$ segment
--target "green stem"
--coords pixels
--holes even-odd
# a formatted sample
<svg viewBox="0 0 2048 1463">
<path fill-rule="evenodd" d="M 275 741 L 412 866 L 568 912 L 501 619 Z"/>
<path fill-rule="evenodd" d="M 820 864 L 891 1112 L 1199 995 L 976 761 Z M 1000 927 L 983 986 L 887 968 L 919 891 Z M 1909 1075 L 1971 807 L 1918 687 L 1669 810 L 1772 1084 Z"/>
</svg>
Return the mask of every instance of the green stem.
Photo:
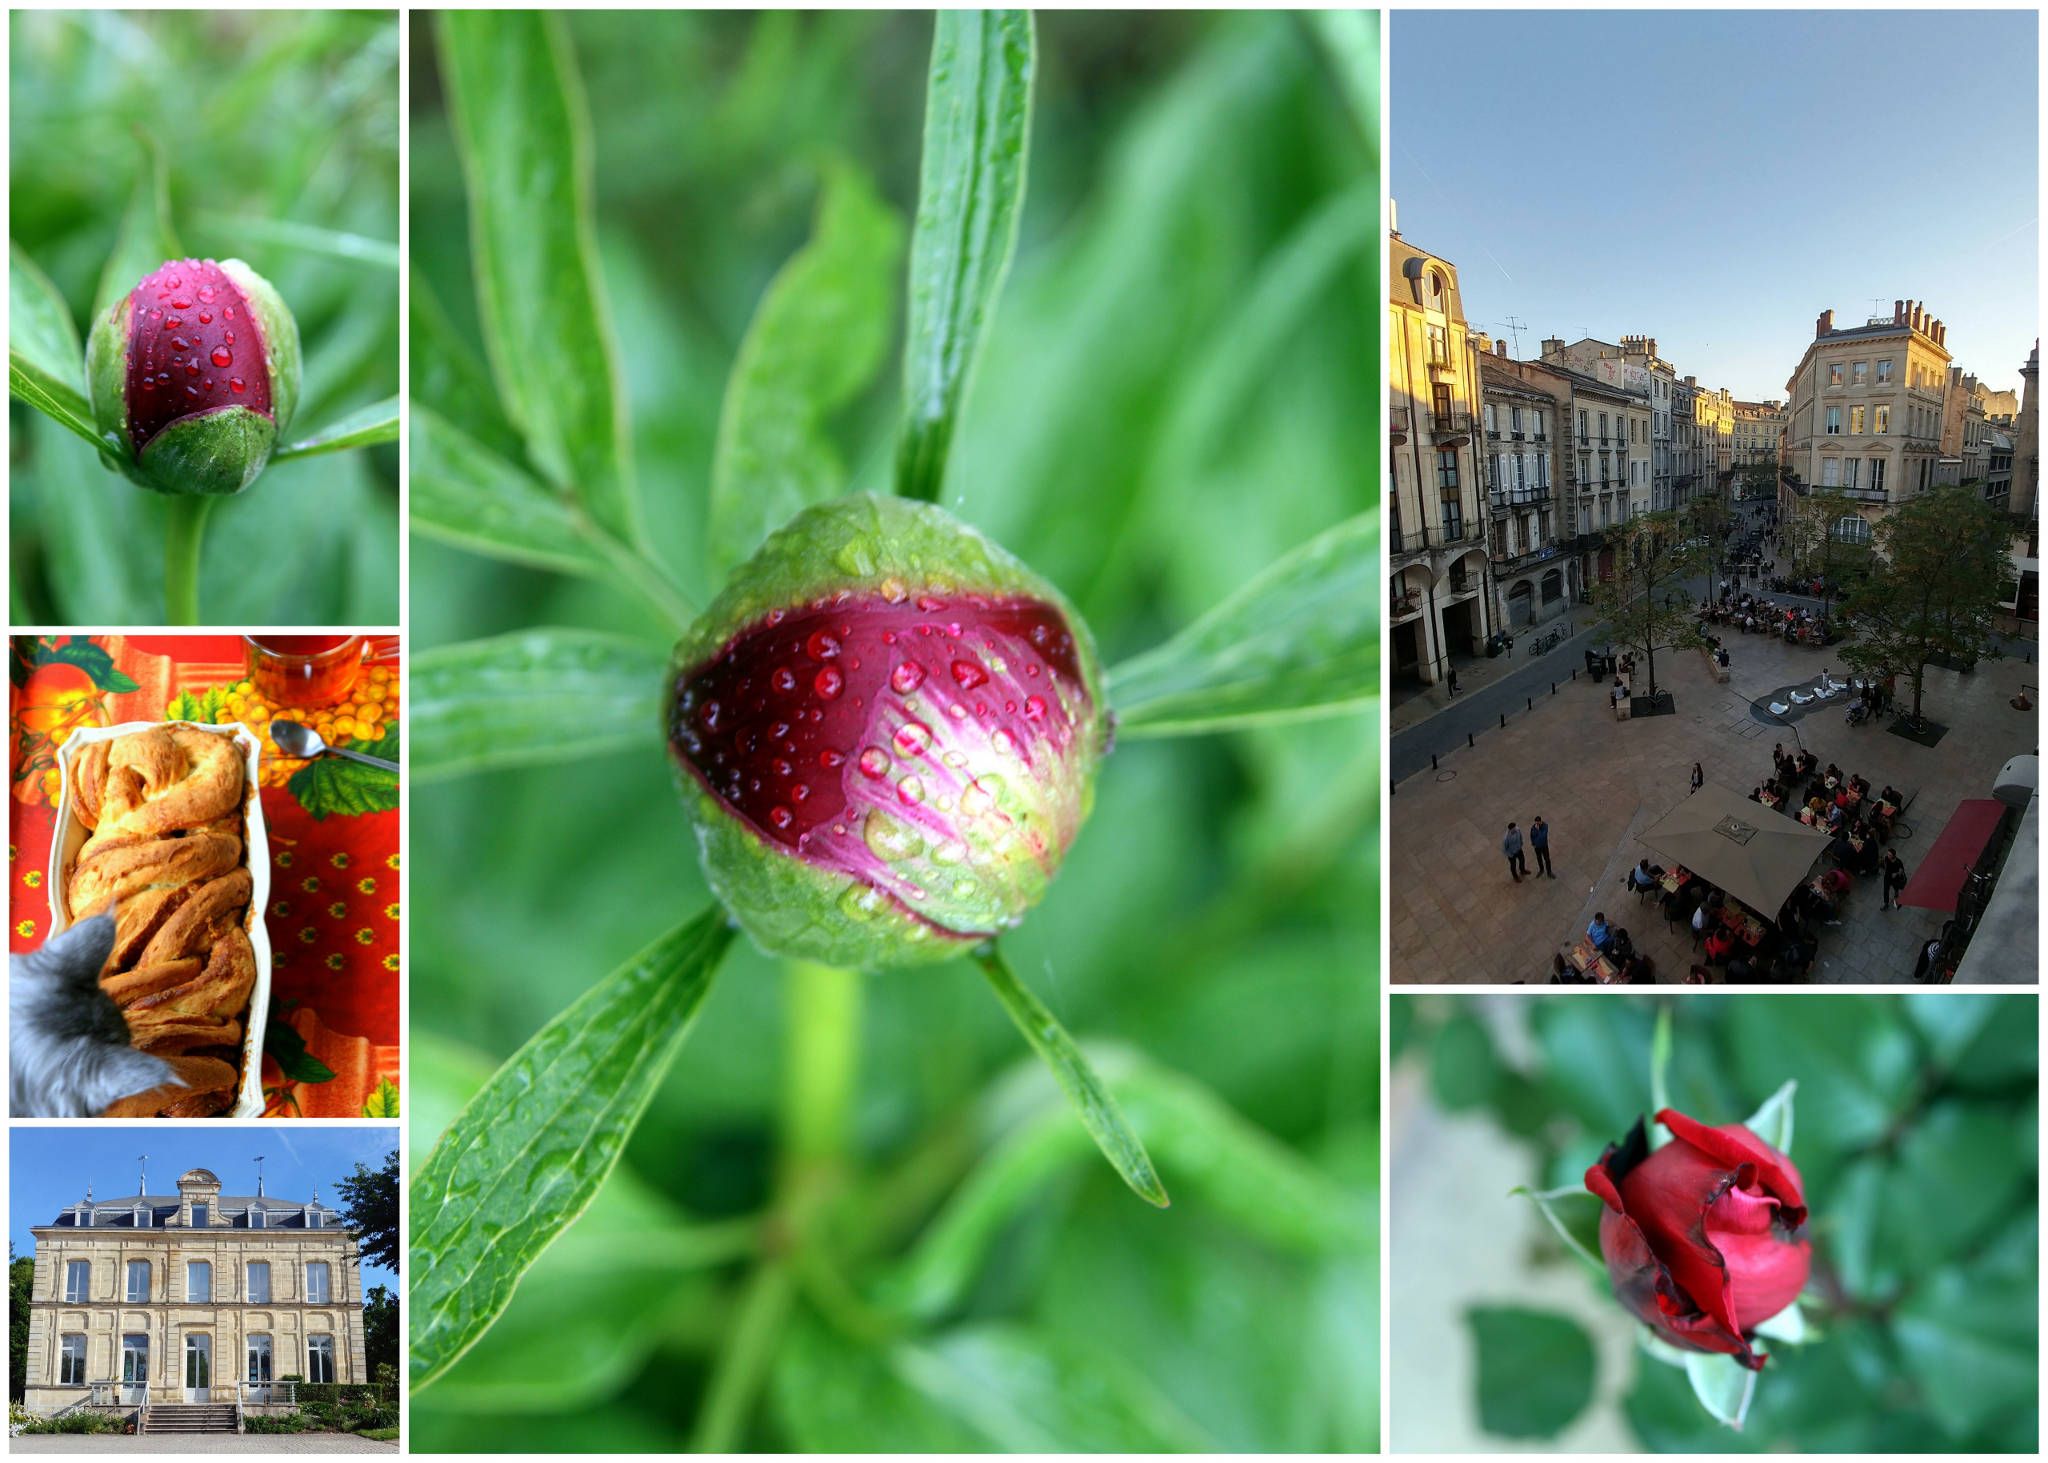
<svg viewBox="0 0 2048 1463">
<path fill-rule="evenodd" d="M 784 1148 L 792 1172 L 785 1173 L 785 1184 L 801 1182 L 803 1167 L 835 1164 L 843 1155 L 848 1141 L 860 1043 L 863 985 L 858 971 L 793 960 L 787 966 L 787 1043 L 784 1082 Z"/>
<path fill-rule="evenodd" d="M 165 583 L 167 623 L 175 625 L 196 625 L 200 623 L 198 592 L 201 556 L 205 525 L 216 499 L 208 495 L 176 495 L 171 498 L 165 545 Z"/>
<path fill-rule="evenodd" d="M 1016 1026 L 1047 1066 L 1100 1150 L 1134 1192 L 1157 1207 L 1167 1207 L 1170 1201 L 1142 1142 L 1083 1052 L 1048 1009 L 1017 978 L 993 940 L 975 949 L 974 956 Z"/>
<path fill-rule="evenodd" d="M 620 576 L 625 585 L 657 612 L 672 633 L 680 635 L 697 616 L 688 600 L 663 569 L 647 557 L 620 542 L 593 522 L 583 524 L 585 538 L 601 552 Z"/>
<path fill-rule="evenodd" d="M 790 1303 L 792 1287 L 788 1262 L 782 1258 L 763 1262 L 751 1275 L 734 1316 L 733 1327 L 719 1355 L 690 1443 L 691 1452 L 712 1454 L 736 1453 L 756 1395 L 770 1365 Z"/>
</svg>

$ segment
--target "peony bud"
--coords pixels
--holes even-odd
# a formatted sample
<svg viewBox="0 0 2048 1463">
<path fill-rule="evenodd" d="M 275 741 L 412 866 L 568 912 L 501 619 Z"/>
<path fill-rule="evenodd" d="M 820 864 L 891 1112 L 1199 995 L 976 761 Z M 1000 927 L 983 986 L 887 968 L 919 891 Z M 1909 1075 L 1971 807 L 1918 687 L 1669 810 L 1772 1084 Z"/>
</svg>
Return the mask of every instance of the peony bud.
<svg viewBox="0 0 2048 1463">
<path fill-rule="evenodd" d="M 739 570 L 678 646 L 667 704 L 667 734 L 710 884 L 750 935 L 769 953 L 874 969 L 944 959 L 1015 924 L 1042 895 L 1091 807 L 1094 775 L 1110 737 L 1097 662 L 1086 628 L 1055 590 L 1011 556 L 940 509 L 892 497 L 850 496 L 801 512 Z"/>
<path fill-rule="evenodd" d="M 295 408 L 299 392 L 300 350 L 295 320 L 271 285 L 242 262 L 185 259 L 166 262 L 95 320 L 87 351 L 87 370 L 94 413 L 108 462 L 141 486 L 166 493 L 220 495 L 239 493 L 260 475 Z"/>
<path fill-rule="evenodd" d="M 1651 1153 L 1640 1118 L 1620 1146 L 1612 1145 L 1585 1176 L 1586 1187 L 1605 1202 L 1598 1234 L 1616 1297 L 1667 1341 L 1686 1350 L 1729 1354 L 1754 1371 L 1766 1360 L 1751 1349 L 1755 1328 L 1794 1303 L 1807 1280 L 1811 1254 L 1803 1229 L 1807 1214 L 1799 1175 L 1790 1160 L 1738 1123 L 1712 1128 L 1665 1108 L 1655 1116 L 1673 1135 L 1673 1141 Z"/>
</svg>

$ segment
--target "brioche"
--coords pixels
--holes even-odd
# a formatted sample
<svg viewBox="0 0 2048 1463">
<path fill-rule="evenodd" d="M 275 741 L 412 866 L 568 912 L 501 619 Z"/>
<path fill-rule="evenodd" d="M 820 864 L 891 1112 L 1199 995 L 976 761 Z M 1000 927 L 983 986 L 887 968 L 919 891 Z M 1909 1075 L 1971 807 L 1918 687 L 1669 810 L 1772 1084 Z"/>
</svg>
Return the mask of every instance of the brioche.
<svg viewBox="0 0 2048 1463">
<path fill-rule="evenodd" d="M 124 1014 L 133 1046 L 169 1060 L 181 1081 L 120 1099 L 106 1110 L 105 1117 L 212 1116 L 232 1107 L 240 1082 L 241 1044 L 255 982 L 256 963 L 247 928 L 254 881 L 244 862 L 243 807 L 248 791 L 244 756 L 230 735 L 170 724 L 90 744 L 73 761 L 74 816 L 88 835 L 66 872 L 65 906 L 74 921 L 116 904 L 116 938 L 99 983 Z"/>
</svg>

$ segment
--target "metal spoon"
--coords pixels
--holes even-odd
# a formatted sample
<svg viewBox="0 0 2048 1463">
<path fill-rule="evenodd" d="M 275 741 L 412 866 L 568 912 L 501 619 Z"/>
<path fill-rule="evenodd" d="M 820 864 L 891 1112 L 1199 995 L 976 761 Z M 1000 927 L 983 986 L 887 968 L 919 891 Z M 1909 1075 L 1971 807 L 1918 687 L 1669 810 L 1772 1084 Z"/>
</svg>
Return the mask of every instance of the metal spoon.
<svg viewBox="0 0 2048 1463">
<path fill-rule="evenodd" d="M 296 758 L 311 758 L 326 753 L 395 772 L 400 770 L 399 763 L 327 744 L 317 731 L 302 724 L 283 720 L 271 722 L 270 733 L 273 742 L 283 754 Z"/>
</svg>

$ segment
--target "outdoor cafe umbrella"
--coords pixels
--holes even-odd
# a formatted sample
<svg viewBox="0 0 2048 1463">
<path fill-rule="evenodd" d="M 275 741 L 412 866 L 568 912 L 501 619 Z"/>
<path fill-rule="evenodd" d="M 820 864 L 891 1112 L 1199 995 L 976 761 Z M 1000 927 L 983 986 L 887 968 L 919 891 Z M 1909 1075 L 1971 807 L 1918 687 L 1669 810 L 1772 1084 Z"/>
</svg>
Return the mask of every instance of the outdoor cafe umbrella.
<svg viewBox="0 0 2048 1463">
<path fill-rule="evenodd" d="M 1708 782 L 1640 836 L 1641 842 L 1768 918 L 1774 918 L 1785 897 L 1801 883 L 1832 836 L 1766 808 L 1733 789 Z"/>
</svg>

